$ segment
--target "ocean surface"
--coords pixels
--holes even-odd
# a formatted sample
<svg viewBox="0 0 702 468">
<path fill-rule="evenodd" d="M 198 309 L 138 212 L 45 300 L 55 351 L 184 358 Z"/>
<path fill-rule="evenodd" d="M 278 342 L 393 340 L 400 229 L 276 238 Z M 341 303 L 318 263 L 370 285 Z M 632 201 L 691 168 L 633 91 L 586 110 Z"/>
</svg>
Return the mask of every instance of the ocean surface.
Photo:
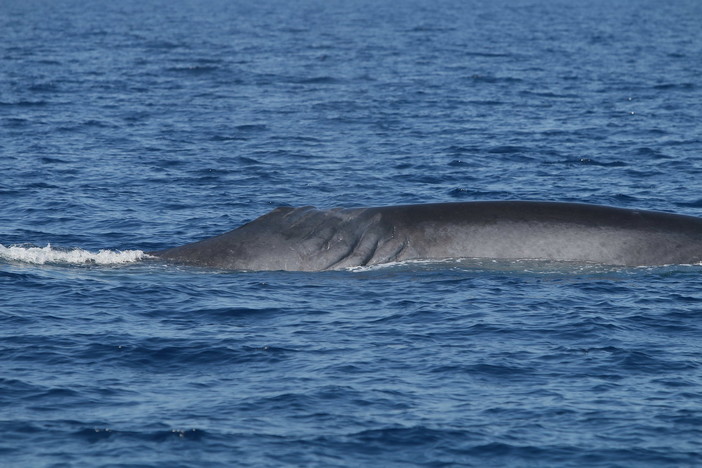
<svg viewBox="0 0 702 468">
<path fill-rule="evenodd" d="M 643 466 L 702 466 L 702 265 L 626 269 L 591 265 L 479 261 L 415 264 L 316 273 L 215 271 L 144 260 L 143 252 L 187 243 L 230 230 L 281 205 L 327 208 L 479 200 L 544 200 L 593 203 L 702 216 L 702 2 L 695 0 L 490 0 L 341 0 L 243 1 L 207 0 L 1 0 L 0 5 L 0 467 L 258 467 Z"/>
</svg>

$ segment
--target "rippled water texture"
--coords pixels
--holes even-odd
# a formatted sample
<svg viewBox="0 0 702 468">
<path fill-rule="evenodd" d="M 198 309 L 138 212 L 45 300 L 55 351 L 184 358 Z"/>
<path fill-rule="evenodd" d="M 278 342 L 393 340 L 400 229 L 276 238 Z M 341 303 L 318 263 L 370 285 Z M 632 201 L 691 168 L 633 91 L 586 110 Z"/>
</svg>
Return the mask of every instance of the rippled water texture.
<svg viewBox="0 0 702 468">
<path fill-rule="evenodd" d="M 141 259 L 140 252 L 182 244 L 232 229 L 280 205 L 329 207 L 482 200 L 545 200 L 587 202 L 702 216 L 702 4 L 697 1 L 465 1 L 148 1 L 4 0 L 0 9 L 0 466 L 696 466 L 702 464 L 702 285 L 701 266 L 624 269 L 531 262 L 496 263 L 489 261 L 413 264 L 325 273 L 237 273 L 180 267 Z"/>
</svg>

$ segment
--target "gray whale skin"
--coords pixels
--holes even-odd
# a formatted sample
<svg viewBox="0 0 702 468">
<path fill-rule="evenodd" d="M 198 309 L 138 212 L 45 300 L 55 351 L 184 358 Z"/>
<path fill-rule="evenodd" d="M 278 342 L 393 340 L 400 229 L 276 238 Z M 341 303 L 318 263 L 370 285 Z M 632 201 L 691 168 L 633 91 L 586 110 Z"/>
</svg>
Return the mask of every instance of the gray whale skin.
<svg viewBox="0 0 702 468">
<path fill-rule="evenodd" d="M 321 210 L 311 207 L 280 207 L 230 232 L 187 245 L 149 253 L 167 261 L 219 269 L 312 271 L 331 270 L 409 260 L 432 260 L 470 258 L 511 260 L 522 259 L 592 263 L 607 265 L 636 266 L 698 263 L 702 261 L 702 218 L 657 212 L 625 209 L 585 204 L 518 201 L 432 204 Z"/>
</svg>

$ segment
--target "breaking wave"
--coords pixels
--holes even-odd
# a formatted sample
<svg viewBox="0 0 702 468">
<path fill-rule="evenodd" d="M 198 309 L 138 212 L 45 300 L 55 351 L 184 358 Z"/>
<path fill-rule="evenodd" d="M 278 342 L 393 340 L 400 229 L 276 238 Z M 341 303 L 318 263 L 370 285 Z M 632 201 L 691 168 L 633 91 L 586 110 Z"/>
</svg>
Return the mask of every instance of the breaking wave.
<svg viewBox="0 0 702 468">
<path fill-rule="evenodd" d="M 0 243 L 0 260 L 36 264 L 58 264 L 81 265 L 89 264 L 106 265 L 117 265 L 137 262 L 149 256 L 141 250 L 101 250 L 94 252 L 78 248 L 59 248 L 48 245 L 44 247 L 21 245 L 14 245 L 7 247 Z"/>
</svg>

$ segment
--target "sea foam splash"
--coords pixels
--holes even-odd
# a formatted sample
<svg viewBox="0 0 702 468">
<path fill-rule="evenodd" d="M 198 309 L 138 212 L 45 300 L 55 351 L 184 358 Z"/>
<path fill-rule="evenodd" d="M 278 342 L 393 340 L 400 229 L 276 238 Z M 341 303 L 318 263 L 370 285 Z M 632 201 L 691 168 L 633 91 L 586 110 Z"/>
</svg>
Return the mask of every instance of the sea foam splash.
<svg viewBox="0 0 702 468">
<path fill-rule="evenodd" d="M 17 262 L 36 264 L 58 264 L 81 265 L 89 264 L 108 265 L 116 265 L 136 262 L 149 257 L 149 255 L 140 250 L 128 250 L 124 251 L 108 250 L 101 250 L 96 253 L 78 248 L 67 249 L 63 248 L 54 248 L 50 244 L 45 247 L 27 246 L 20 246 L 14 245 L 7 247 L 0 243 L 0 259 Z"/>
</svg>

